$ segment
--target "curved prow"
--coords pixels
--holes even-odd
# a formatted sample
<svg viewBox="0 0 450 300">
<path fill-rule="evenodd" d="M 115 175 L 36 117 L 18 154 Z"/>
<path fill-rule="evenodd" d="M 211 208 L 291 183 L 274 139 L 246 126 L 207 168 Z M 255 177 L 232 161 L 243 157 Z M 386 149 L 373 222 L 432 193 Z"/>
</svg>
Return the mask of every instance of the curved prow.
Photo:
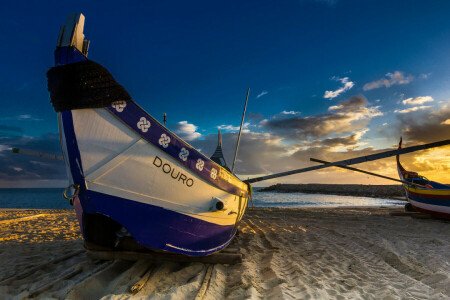
<svg viewBox="0 0 450 300">
<path fill-rule="evenodd" d="M 87 56 L 88 49 L 89 45 L 89 40 L 85 40 L 83 32 L 84 27 L 85 19 L 84 15 L 80 13 L 73 13 L 68 16 L 66 20 L 66 24 L 61 25 L 58 39 L 57 43 L 57 47 L 73 47 L 77 49 L 85 56 Z"/>
<path fill-rule="evenodd" d="M 396 156 L 398 172 L 399 172 L 399 175 L 403 181 L 404 177 L 403 179 L 405 170 L 401 164 L 399 158 L 399 154 L 396 155 Z M 400 139 L 398 147 L 399 151 L 402 147 L 402 137 L 400 137 Z"/>
</svg>

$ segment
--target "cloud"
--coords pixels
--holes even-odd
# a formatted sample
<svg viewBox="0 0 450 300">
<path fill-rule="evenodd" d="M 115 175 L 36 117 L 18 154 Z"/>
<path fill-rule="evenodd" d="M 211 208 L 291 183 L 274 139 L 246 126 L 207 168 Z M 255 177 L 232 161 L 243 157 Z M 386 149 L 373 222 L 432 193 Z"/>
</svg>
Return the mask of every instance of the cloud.
<svg viewBox="0 0 450 300">
<path fill-rule="evenodd" d="M 258 120 L 263 119 L 263 115 L 260 113 L 253 113 L 249 112 L 246 117 L 247 119 L 252 120 Z"/>
<path fill-rule="evenodd" d="M 410 105 L 419 105 L 423 104 L 427 102 L 431 102 L 435 100 L 430 96 L 420 96 L 422 97 L 410 98 L 406 99 L 401 102 L 405 105 L 409 104 Z"/>
<path fill-rule="evenodd" d="M 0 120 L 5 121 L 42 121 L 43 119 L 35 117 L 29 114 L 22 114 L 24 115 L 20 115 L 9 117 L 1 117 Z"/>
<path fill-rule="evenodd" d="M 328 99 L 326 98 L 332 99 L 338 96 L 346 91 L 351 89 L 354 85 L 354 82 L 349 81 L 349 78 L 347 77 L 342 78 L 334 77 L 332 79 L 337 81 L 341 81 L 342 84 L 344 84 L 344 86 L 334 91 L 325 91 L 324 98 Z"/>
<path fill-rule="evenodd" d="M 193 124 L 191 124 L 186 121 L 181 121 L 172 126 L 174 133 L 175 133 L 181 138 L 186 140 L 187 141 L 192 141 L 202 136 L 201 133 L 197 132 L 198 127 Z"/>
<path fill-rule="evenodd" d="M 297 111 L 296 111 L 282 111 L 281 114 L 288 115 L 296 115 L 301 113 Z"/>
<path fill-rule="evenodd" d="M 373 154 L 387 149 L 375 150 L 369 147 L 359 150 L 355 149 L 362 144 L 360 139 L 369 130 L 363 129 L 344 136 L 320 139 L 316 139 L 312 141 L 302 141 L 295 144 L 284 143 L 285 138 L 276 134 L 267 132 L 263 133 L 250 133 L 242 135 L 235 172 L 240 175 L 241 179 L 253 178 L 257 174 L 270 174 L 315 165 L 308 159 L 311 157 L 334 161 L 365 155 Z M 330 182 L 330 175 L 335 183 L 361 182 L 373 184 L 377 182 L 373 177 L 364 177 L 357 173 L 334 168 L 330 168 L 319 171 L 284 177 L 261 183 L 265 185 L 279 182 L 298 183 Z M 390 176 L 396 176 L 395 159 L 389 159 L 378 162 L 365 164 L 364 169 L 375 171 L 381 171 L 385 174 L 390 172 Z M 206 156 L 212 155 L 217 144 L 217 134 L 211 134 L 193 142 L 193 146 L 203 149 Z M 223 150 L 226 161 L 232 162 L 237 136 L 236 132 L 223 134 Z"/>
<path fill-rule="evenodd" d="M 257 98 L 257 99 L 263 96 L 268 94 L 268 92 L 267 91 L 263 91 L 255 97 Z"/>
<path fill-rule="evenodd" d="M 364 129 L 372 118 L 383 115 L 378 106 L 372 107 L 368 107 L 368 101 L 362 96 L 354 96 L 339 102 L 339 104 L 333 108 L 333 112 L 305 117 L 301 117 L 296 115 L 283 118 L 273 118 L 260 122 L 261 127 L 270 132 L 274 132 L 286 138 L 293 139 L 318 138 L 333 134 L 342 134 L 359 130 Z"/>
<path fill-rule="evenodd" d="M 337 105 L 335 106 L 331 106 L 327 109 L 330 111 L 343 109 L 342 108 L 344 107 L 341 105 Z"/>
<path fill-rule="evenodd" d="M 405 76 L 403 72 L 399 71 L 395 71 L 394 73 L 387 73 L 386 76 L 388 78 L 382 78 L 378 80 L 371 82 L 367 83 L 363 86 L 363 90 L 365 91 L 374 89 L 382 87 L 382 86 L 389 87 L 396 84 L 407 84 L 411 82 L 414 78 L 412 75 L 406 76 Z"/>
<path fill-rule="evenodd" d="M 370 119 L 381 114 L 376 107 L 369 107 L 364 97 L 352 97 L 339 103 L 339 108 L 332 113 L 300 118 L 300 116 L 290 115 L 284 118 L 270 118 L 260 123 L 262 132 L 250 132 L 242 135 L 236 168 L 236 172 L 244 179 L 265 174 L 281 172 L 314 165 L 308 158 L 312 157 L 331 161 L 335 161 L 377 153 L 382 151 L 395 149 L 395 146 L 376 150 L 371 147 L 367 147 L 364 138 L 369 130 L 365 125 Z M 450 135 L 450 126 L 444 124 L 450 117 L 450 108 L 442 107 L 441 112 L 419 111 L 420 117 L 413 117 L 407 114 L 396 117 L 401 121 L 389 123 L 389 130 L 393 135 L 390 140 L 393 146 L 399 138 L 401 129 L 407 129 L 403 131 L 404 141 L 411 145 L 444 139 Z M 280 182 L 289 183 L 328 183 L 331 175 L 334 183 L 346 183 L 353 182 L 370 184 L 389 183 L 388 181 L 336 168 L 330 168 L 322 170 L 280 178 L 260 183 L 266 185 Z M 411 170 L 420 170 L 427 176 L 433 175 L 433 170 L 442 170 L 443 167 L 438 165 L 438 160 L 432 157 L 431 152 L 422 151 L 402 156 L 406 167 Z M 397 178 L 395 158 L 388 158 L 378 161 L 366 163 L 360 168 L 370 171 L 380 173 Z M 225 132 L 223 136 L 223 148 L 225 158 L 228 162 L 232 161 L 238 132 Z M 193 146 L 201 148 L 206 155 L 212 155 L 217 144 L 217 134 L 210 134 L 193 142 Z M 430 158 L 430 163 L 420 160 L 423 155 Z M 446 157 L 444 152 L 439 157 L 441 161 Z M 327 127 L 328 121 L 332 124 Z"/>
<path fill-rule="evenodd" d="M 364 134 L 370 130 L 366 128 L 361 130 L 357 131 L 351 135 L 331 138 L 327 138 L 322 140 L 318 140 L 314 141 L 307 146 L 309 147 L 325 147 L 329 148 L 329 151 L 339 151 L 352 150 L 364 144 L 359 142 Z"/>
<path fill-rule="evenodd" d="M 220 130 L 227 131 L 239 131 L 240 128 L 240 124 L 239 126 L 227 125 L 221 125 L 216 127 Z M 250 125 L 250 123 L 248 122 L 244 122 L 243 127 L 243 132 L 248 132 L 248 128 Z"/>
<path fill-rule="evenodd" d="M 405 114 L 397 115 L 398 125 L 397 123 L 398 131 L 402 132 L 404 140 L 408 140 L 412 143 L 427 143 L 446 139 L 450 139 L 450 126 L 446 125 L 450 122 L 450 105 L 447 104 L 435 110 L 429 110 L 419 111 L 414 114 Z"/>
<path fill-rule="evenodd" d="M 415 106 L 417 107 L 413 107 L 401 110 L 396 110 L 393 112 L 398 113 L 404 114 L 417 111 L 420 110 L 431 108 L 431 106 Z"/>
<path fill-rule="evenodd" d="M 236 131 L 240 129 L 240 127 L 239 126 L 227 125 L 221 125 L 216 127 L 221 130 L 232 131 Z"/>
<path fill-rule="evenodd" d="M 419 79 L 426 79 L 430 76 L 431 76 L 432 73 L 424 73 L 419 75 Z"/>
</svg>

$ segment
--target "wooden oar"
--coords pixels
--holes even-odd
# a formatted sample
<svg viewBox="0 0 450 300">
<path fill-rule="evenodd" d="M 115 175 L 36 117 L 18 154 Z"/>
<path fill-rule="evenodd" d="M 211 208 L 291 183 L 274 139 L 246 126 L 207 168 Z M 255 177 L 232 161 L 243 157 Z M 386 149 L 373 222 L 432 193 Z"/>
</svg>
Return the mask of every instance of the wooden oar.
<svg viewBox="0 0 450 300">
<path fill-rule="evenodd" d="M 356 164 L 371 161 L 377 160 L 402 154 L 404 154 L 426 149 L 448 145 L 450 144 L 450 139 L 441 141 L 422 145 L 413 146 L 401 149 L 387 151 L 375 154 L 354 158 L 326 164 L 304 168 L 283 172 L 250 179 L 243 181 L 248 183 L 252 183 L 275 178 L 311 171 L 316 170 L 322 169 L 333 166 L 339 165 L 344 166 Z"/>
<path fill-rule="evenodd" d="M 425 186 L 415 183 L 409 182 L 394 178 L 378 174 L 363 170 L 351 167 L 345 166 L 337 165 L 334 167 L 337 167 L 362 173 L 390 180 L 403 183 L 405 184 L 418 186 L 422 188 L 426 188 Z M 310 161 L 316 162 L 324 164 L 331 163 L 329 162 L 313 158 L 310 158 Z"/>
<path fill-rule="evenodd" d="M 39 152 L 31 150 L 15 148 L 12 148 L 11 152 L 18 154 L 23 154 L 33 156 L 40 157 L 57 160 L 64 160 L 62 156 L 51 154 Z"/>
</svg>

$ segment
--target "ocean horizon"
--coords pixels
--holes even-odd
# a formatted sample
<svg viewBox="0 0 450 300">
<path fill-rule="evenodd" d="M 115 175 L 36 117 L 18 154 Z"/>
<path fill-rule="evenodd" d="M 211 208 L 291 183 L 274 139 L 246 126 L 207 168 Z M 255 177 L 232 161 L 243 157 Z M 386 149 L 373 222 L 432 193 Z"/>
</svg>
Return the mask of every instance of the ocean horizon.
<svg viewBox="0 0 450 300">
<path fill-rule="evenodd" d="M 396 206 L 405 205 L 405 201 L 389 199 L 366 197 L 319 194 L 293 193 L 259 192 L 260 188 L 254 188 L 253 201 L 255 207 L 331 207 L 354 206 Z M 64 188 L 0 188 L 0 208 L 33 209 L 72 209 L 68 199 L 64 199 L 62 195 Z"/>
</svg>

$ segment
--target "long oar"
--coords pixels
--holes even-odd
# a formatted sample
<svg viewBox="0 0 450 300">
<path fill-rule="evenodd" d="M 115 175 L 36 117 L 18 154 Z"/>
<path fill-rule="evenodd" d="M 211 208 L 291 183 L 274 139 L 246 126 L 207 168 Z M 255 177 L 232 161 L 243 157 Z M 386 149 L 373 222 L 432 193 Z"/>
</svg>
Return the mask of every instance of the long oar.
<svg viewBox="0 0 450 300">
<path fill-rule="evenodd" d="M 12 148 L 11 152 L 18 154 L 22 154 L 39 157 L 57 160 L 64 160 L 62 156 L 51 154 L 39 152 L 31 150 L 15 148 Z"/>
<path fill-rule="evenodd" d="M 333 166 L 339 165 L 343 166 L 356 164 L 366 162 L 377 160 L 402 154 L 404 154 L 426 149 L 448 145 L 450 144 L 450 139 L 441 141 L 427 144 L 408 147 L 402 149 L 392 150 L 370 155 L 340 161 L 326 164 L 293 170 L 254 178 L 246 180 L 244 182 L 252 183 L 275 178 L 311 171 L 316 170 L 322 169 Z"/>
<path fill-rule="evenodd" d="M 399 179 L 394 178 L 378 174 L 363 170 L 351 167 L 345 166 L 337 165 L 334 167 L 337 167 L 349 170 L 366 174 L 394 181 L 403 183 L 405 184 L 418 186 L 423 188 L 427 188 L 425 186 L 418 184 L 401 180 Z M 310 161 L 316 162 L 324 164 L 331 163 L 329 162 L 313 158 L 310 158 Z"/>
</svg>

